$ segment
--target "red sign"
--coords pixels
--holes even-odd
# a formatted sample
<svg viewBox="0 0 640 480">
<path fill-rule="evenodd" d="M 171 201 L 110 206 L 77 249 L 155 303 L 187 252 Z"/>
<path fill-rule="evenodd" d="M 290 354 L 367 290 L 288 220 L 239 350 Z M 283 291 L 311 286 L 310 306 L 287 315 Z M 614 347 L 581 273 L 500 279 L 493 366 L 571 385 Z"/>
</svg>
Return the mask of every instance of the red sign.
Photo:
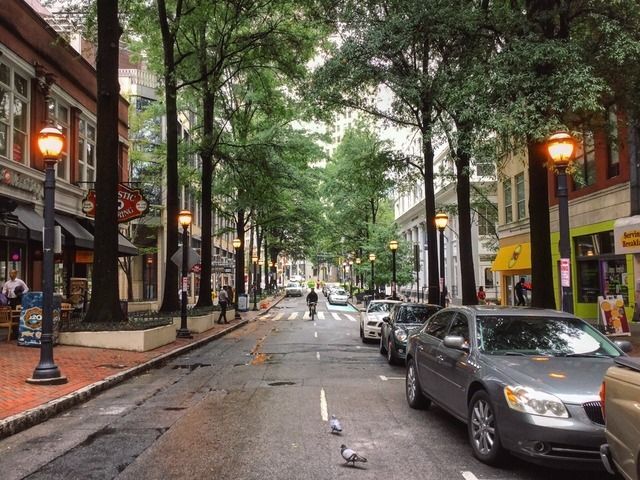
<svg viewBox="0 0 640 480">
<path fill-rule="evenodd" d="M 118 223 L 123 223 L 144 216 L 148 209 L 148 203 L 139 189 L 132 189 L 121 183 L 118 186 Z M 83 200 L 82 207 L 83 212 L 89 217 L 95 218 L 96 194 L 95 189 L 91 189 Z"/>
<path fill-rule="evenodd" d="M 201 273 L 202 269 L 202 268 L 201 264 L 197 263 L 199 264 L 195 264 L 191 269 L 192 272 L 197 273 Z"/>
</svg>

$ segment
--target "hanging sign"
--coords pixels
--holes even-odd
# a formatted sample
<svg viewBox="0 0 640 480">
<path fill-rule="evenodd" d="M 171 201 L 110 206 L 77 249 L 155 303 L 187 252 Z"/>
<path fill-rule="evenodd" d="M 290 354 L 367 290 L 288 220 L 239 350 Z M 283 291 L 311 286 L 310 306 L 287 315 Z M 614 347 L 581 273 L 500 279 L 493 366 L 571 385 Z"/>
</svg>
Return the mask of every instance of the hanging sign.
<svg viewBox="0 0 640 480">
<path fill-rule="evenodd" d="M 599 314 L 599 319 L 604 328 L 606 335 L 613 336 L 630 335 L 629 323 L 627 319 L 622 295 L 607 295 L 606 297 L 598 296 Z"/>
<path fill-rule="evenodd" d="M 124 184 L 120 183 L 118 186 L 118 223 L 124 223 L 143 216 L 148 212 L 148 203 L 140 189 L 133 189 Z M 82 203 L 82 210 L 88 217 L 95 218 L 96 197 L 96 193 L 94 189 L 90 189 L 87 194 Z"/>
</svg>

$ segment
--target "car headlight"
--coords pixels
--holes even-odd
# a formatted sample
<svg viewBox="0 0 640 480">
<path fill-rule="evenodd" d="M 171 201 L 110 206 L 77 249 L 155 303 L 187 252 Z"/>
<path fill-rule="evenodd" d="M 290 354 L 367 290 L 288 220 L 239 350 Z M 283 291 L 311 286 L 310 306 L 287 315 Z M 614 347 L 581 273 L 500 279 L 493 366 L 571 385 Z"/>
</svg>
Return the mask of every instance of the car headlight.
<svg viewBox="0 0 640 480">
<path fill-rule="evenodd" d="M 394 331 L 395 338 L 396 337 L 399 341 L 403 342 L 406 341 L 406 340 L 408 336 L 405 330 L 399 328 Z"/>
<path fill-rule="evenodd" d="M 509 407 L 520 412 L 543 416 L 559 418 L 569 418 L 568 412 L 562 401 L 555 396 L 545 392 L 535 390 L 531 388 L 522 386 L 504 386 L 504 394 Z"/>
</svg>

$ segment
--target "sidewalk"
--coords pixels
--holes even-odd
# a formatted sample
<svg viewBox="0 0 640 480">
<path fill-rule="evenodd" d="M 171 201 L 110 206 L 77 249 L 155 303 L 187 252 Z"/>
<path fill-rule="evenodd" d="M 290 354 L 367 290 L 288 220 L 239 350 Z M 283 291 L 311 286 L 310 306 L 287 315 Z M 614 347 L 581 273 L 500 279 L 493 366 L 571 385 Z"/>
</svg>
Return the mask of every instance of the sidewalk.
<svg viewBox="0 0 640 480">
<path fill-rule="evenodd" d="M 192 339 L 177 339 L 171 343 L 148 352 L 139 352 L 59 345 L 54 348 L 54 360 L 62 373 L 69 380 L 67 384 L 46 386 L 29 384 L 24 381 L 31 376 L 40 359 L 40 348 L 19 347 L 15 342 L 0 342 L 0 439 L 35 425 L 58 413 L 86 400 L 98 393 L 183 353 L 201 346 L 243 326 L 275 306 L 283 297 L 276 297 L 270 300 L 266 309 L 241 313 L 241 320 L 231 320 L 229 324 L 222 325 L 216 324 L 211 330 L 198 334 L 194 334 Z"/>
</svg>

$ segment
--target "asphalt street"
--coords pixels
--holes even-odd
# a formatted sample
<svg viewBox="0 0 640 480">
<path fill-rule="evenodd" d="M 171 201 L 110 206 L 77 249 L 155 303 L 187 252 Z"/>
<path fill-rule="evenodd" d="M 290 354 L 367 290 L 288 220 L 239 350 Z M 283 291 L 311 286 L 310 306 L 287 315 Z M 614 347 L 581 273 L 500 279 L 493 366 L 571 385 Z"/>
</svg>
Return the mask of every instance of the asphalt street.
<svg viewBox="0 0 640 480">
<path fill-rule="evenodd" d="M 472 457 L 464 426 L 437 407 L 420 412 L 407 407 L 404 391 L 404 366 L 389 366 L 375 344 L 363 344 L 359 336 L 358 323 L 359 313 L 350 307 L 329 306 L 321 295 L 316 321 L 308 320 L 304 299 L 287 298 L 246 327 L 101 394 L 86 403 L 33 428 L 0 441 L 0 478 L 5 479 L 212 479 L 389 479 L 410 478 L 450 480 L 612 479 L 606 473 L 558 471 L 531 465 L 514 458 L 498 469 L 485 466 Z M 369 460 L 355 468 L 346 465 L 339 452 L 343 443 Z M 345 428 L 341 435 L 331 435 L 327 419 L 334 413 Z"/>
</svg>

